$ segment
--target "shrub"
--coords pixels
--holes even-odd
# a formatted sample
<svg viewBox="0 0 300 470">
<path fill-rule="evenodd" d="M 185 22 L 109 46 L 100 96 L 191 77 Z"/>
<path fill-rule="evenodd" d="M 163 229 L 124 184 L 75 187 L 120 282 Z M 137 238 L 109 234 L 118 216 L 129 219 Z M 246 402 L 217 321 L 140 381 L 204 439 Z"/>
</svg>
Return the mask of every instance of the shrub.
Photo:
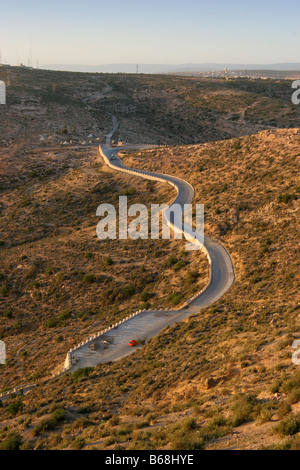
<svg viewBox="0 0 300 470">
<path fill-rule="evenodd" d="M 113 261 L 111 257 L 107 257 L 105 260 L 105 264 L 109 266 L 111 266 L 113 263 Z"/>
<path fill-rule="evenodd" d="M 76 450 L 81 450 L 85 447 L 86 443 L 85 439 L 81 437 L 78 436 L 75 440 L 73 444 L 73 448 Z"/>
<path fill-rule="evenodd" d="M 42 377 L 42 376 L 41 372 L 35 372 L 32 376 L 31 378 L 33 381 L 38 380 Z"/>
<path fill-rule="evenodd" d="M 49 410 L 49 412 L 52 413 L 57 410 L 60 409 L 64 409 L 66 405 L 66 403 L 64 402 L 54 402 L 50 405 Z"/>
<path fill-rule="evenodd" d="M 83 429 L 90 424 L 90 423 L 89 419 L 85 417 L 82 417 L 75 420 L 72 426 L 72 429 Z"/>
<path fill-rule="evenodd" d="M 106 439 L 104 443 L 105 446 L 108 447 L 116 443 L 117 441 L 115 437 L 110 437 Z"/>
<path fill-rule="evenodd" d="M 298 198 L 298 197 L 295 193 L 293 194 L 280 194 L 277 199 L 277 202 L 280 203 L 284 203 L 286 204 L 293 200 L 297 200 Z"/>
<path fill-rule="evenodd" d="M 2 297 L 7 297 L 8 295 L 8 289 L 6 285 L 2 285 L 1 288 L 1 293 Z"/>
<path fill-rule="evenodd" d="M 300 388 L 294 388 L 288 395 L 288 403 L 291 404 L 295 404 L 299 402 L 300 400 Z"/>
<path fill-rule="evenodd" d="M 51 414 L 51 418 L 57 423 L 58 423 L 64 420 L 66 415 L 66 411 L 62 408 L 60 408 L 56 410 Z"/>
<path fill-rule="evenodd" d="M 33 450 L 33 448 L 30 442 L 26 441 L 21 445 L 20 450 L 24 451 L 28 451 Z"/>
<path fill-rule="evenodd" d="M 79 369 L 73 373 L 73 381 L 76 382 L 77 382 L 89 376 L 91 372 L 93 369 L 89 367 L 85 368 L 83 368 Z"/>
<path fill-rule="evenodd" d="M 147 292 L 143 292 L 140 297 L 141 301 L 146 302 L 151 298 L 151 294 L 150 294 Z"/>
<path fill-rule="evenodd" d="M 277 412 L 277 416 L 279 420 L 280 420 L 284 417 L 288 415 L 292 410 L 290 404 L 286 403 L 282 403 L 278 408 Z"/>
<path fill-rule="evenodd" d="M 8 410 L 11 414 L 12 416 L 16 416 L 19 412 L 23 410 L 24 406 L 24 404 L 22 402 L 18 401 L 13 403 L 12 403 L 8 406 Z"/>
<path fill-rule="evenodd" d="M 88 274 L 83 277 L 83 283 L 87 284 L 91 284 L 95 282 L 96 278 L 94 274 Z"/>
<path fill-rule="evenodd" d="M 183 297 L 184 296 L 180 293 L 172 293 L 169 297 L 169 299 L 168 299 L 174 306 L 178 305 L 181 301 Z"/>
<path fill-rule="evenodd" d="M 58 323 L 56 318 L 52 317 L 54 318 L 51 318 L 46 322 L 45 327 L 51 329 L 49 328 L 54 328 L 56 327 Z"/>
<path fill-rule="evenodd" d="M 297 434 L 300 430 L 300 414 L 292 416 L 291 416 L 287 418 L 276 426 L 275 431 L 279 434 L 283 436 L 289 436 Z"/>
<path fill-rule="evenodd" d="M 110 419 L 109 424 L 112 426 L 116 426 L 120 424 L 120 420 L 118 416 L 116 415 L 115 415 Z"/>
<path fill-rule="evenodd" d="M 17 433 L 10 433 L 8 437 L 1 442 L 0 443 L 0 450 L 10 451 L 14 451 L 19 450 L 20 447 L 22 443 L 22 439 L 20 435 Z"/>
<path fill-rule="evenodd" d="M 124 297 L 127 298 L 131 297 L 134 294 L 135 290 L 135 289 L 133 285 L 127 285 L 122 288 L 122 292 Z"/>
<path fill-rule="evenodd" d="M 187 282 L 189 285 L 194 284 L 197 280 L 199 275 L 197 271 L 188 271 L 187 274 L 187 278 L 186 276 Z"/>
<path fill-rule="evenodd" d="M 92 410 L 92 409 L 90 405 L 84 405 L 78 408 L 78 413 L 83 414 L 87 414 L 91 412 Z"/>
<path fill-rule="evenodd" d="M 253 414 L 255 406 L 257 405 L 257 398 L 252 395 L 247 395 L 238 399 L 237 399 L 232 408 L 233 410 L 233 414 L 232 425 L 235 427 L 239 426 L 245 423 L 253 420 L 254 416 Z"/>
<path fill-rule="evenodd" d="M 151 306 L 152 305 L 148 302 L 143 302 L 145 303 L 141 304 L 141 310 L 149 310 Z"/>
<path fill-rule="evenodd" d="M 129 187 L 131 188 L 127 188 L 123 193 L 124 196 L 128 196 L 136 194 L 136 189 L 133 187 Z"/>
<path fill-rule="evenodd" d="M 169 268 L 175 265 L 178 261 L 178 260 L 175 256 L 171 256 L 167 261 L 165 264 L 165 267 L 168 268 Z"/>
<path fill-rule="evenodd" d="M 12 310 L 9 310 L 4 312 L 4 317 L 10 319 L 13 317 L 13 313 Z"/>
<path fill-rule="evenodd" d="M 281 381 L 278 380 L 272 384 L 270 388 L 270 392 L 274 394 L 279 392 L 281 384 Z"/>
<path fill-rule="evenodd" d="M 262 407 L 257 417 L 257 420 L 260 424 L 265 423 L 271 420 L 273 416 L 273 414 L 272 410 L 267 407 Z"/>
<path fill-rule="evenodd" d="M 71 318 L 71 312 L 67 311 L 65 311 L 61 313 L 59 317 L 59 319 L 63 321 L 68 319 Z"/>
<path fill-rule="evenodd" d="M 237 151 L 241 149 L 242 148 L 242 144 L 240 139 L 239 139 L 234 143 L 233 148 L 236 152 Z"/>
<path fill-rule="evenodd" d="M 292 377 L 287 379 L 282 382 L 281 388 L 283 392 L 283 393 L 288 394 L 292 392 L 294 390 L 299 390 L 300 386 L 300 373 L 296 372 Z M 292 346 L 291 345 L 293 341 L 293 337 L 288 337 L 285 342 L 285 346 L 284 347 L 288 346 Z"/>
<path fill-rule="evenodd" d="M 205 445 L 204 441 L 200 438 L 201 439 L 192 439 L 188 436 L 181 436 L 183 437 L 178 437 L 174 439 L 171 443 L 171 450 L 190 450 L 188 451 L 202 450 L 204 449 Z"/>
<path fill-rule="evenodd" d="M 50 430 L 55 429 L 55 427 L 65 419 L 66 413 L 64 409 L 57 409 L 52 413 L 50 417 L 43 420 L 38 424 L 37 424 L 33 430 L 33 436 L 37 436 L 46 431 Z"/>
<path fill-rule="evenodd" d="M 178 271 L 184 267 L 186 266 L 186 262 L 183 260 L 179 260 L 175 265 L 175 270 Z"/>
<path fill-rule="evenodd" d="M 181 428 L 184 433 L 187 432 L 188 432 L 197 428 L 197 424 L 194 418 L 187 418 L 183 420 L 181 424 Z"/>
</svg>

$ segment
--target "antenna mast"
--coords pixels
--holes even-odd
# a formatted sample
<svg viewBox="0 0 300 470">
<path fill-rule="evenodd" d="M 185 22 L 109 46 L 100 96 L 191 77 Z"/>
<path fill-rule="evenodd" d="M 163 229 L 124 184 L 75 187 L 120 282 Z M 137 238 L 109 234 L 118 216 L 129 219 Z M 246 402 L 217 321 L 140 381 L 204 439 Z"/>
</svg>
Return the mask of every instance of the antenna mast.
<svg viewBox="0 0 300 470">
<path fill-rule="evenodd" d="M 28 67 L 32 67 L 33 66 L 32 59 L 32 38 L 30 41 L 29 55 L 28 62 Z"/>
</svg>

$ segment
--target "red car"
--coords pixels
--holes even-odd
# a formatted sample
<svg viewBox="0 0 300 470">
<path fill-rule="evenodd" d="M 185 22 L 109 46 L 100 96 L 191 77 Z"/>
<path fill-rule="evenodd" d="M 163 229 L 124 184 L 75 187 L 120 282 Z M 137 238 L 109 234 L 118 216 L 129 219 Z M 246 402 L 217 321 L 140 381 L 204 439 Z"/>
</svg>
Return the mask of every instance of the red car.
<svg viewBox="0 0 300 470">
<path fill-rule="evenodd" d="M 129 343 L 129 346 L 132 347 L 136 347 L 138 344 L 139 343 L 135 340 L 131 340 Z"/>
</svg>

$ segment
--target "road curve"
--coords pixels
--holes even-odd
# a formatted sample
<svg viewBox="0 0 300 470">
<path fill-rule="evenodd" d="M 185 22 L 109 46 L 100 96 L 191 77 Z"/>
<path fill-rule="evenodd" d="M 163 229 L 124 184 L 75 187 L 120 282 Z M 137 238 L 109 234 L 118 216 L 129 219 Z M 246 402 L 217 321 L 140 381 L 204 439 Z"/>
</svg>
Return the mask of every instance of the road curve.
<svg viewBox="0 0 300 470">
<path fill-rule="evenodd" d="M 94 367 L 98 364 L 118 360 L 132 353 L 135 349 L 128 346 L 129 341 L 133 339 L 149 339 L 155 336 L 165 328 L 183 320 L 218 301 L 228 290 L 235 280 L 234 267 L 230 256 L 226 249 L 217 241 L 205 235 L 203 251 L 207 254 L 210 265 L 210 279 L 208 285 L 201 294 L 180 310 L 150 311 L 143 312 L 112 329 L 93 342 L 94 347 L 91 351 L 90 342 L 73 351 L 71 355 L 72 365 L 68 370 L 73 371 L 85 367 Z M 132 169 L 125 166 L 115 152 L 127 149 L 111 148 L 110 142 L 118 126 L 116 119 L 113 115 L 114 130 L 107 136 L 106 143 L 99 150 L 101 156 L 109 167 L 117 171 L 129 173 L 133 171 L 135 175 L 147 179 L 159 178 L 159 180 L 170 184 L 177 189 L 177 196 L 173 202 L 182 205 L 192 203 L 194 195 L 194 189 L 189 183 L 173 176 Z"/>
</svg>

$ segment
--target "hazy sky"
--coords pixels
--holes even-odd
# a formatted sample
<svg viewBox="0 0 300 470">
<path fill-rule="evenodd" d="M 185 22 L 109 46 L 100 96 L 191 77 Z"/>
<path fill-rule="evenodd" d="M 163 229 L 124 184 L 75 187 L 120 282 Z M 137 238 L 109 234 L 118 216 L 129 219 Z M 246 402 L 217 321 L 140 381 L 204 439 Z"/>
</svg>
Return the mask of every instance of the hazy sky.
<svg viewBox="0 0 300 470">
<path fill-rule="evenodd" d="M 88 64 L 93 65 L 111 63 L 164 63 L 168 64 L 212 62 L 245 63 L 300 62 L 300 0 L 181 0 L 87 0 L 83 1 L 73 0 L 0 0 L 0 48 L 2 52 L 2 60 L 15 65 L 19 60 L 27 65 L 31 40 L 34 66 L 38 58 L 41 64 Z"/>
</svg>

